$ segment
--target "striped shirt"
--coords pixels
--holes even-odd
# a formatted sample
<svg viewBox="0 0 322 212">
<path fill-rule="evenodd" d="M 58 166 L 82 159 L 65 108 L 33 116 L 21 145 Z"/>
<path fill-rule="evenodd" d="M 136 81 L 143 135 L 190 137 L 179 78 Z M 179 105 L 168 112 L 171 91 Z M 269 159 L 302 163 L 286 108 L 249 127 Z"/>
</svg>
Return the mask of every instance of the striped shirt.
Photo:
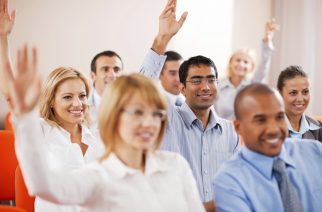
<svg viewBox="0 0 322 212">
<path fill-rule="evenodd" d="M 216 173 L 222 164 L 232 156 L 239 148 L 239 139 L 230 121 L 218 117 L 212 107 L 209 121 L 206 129 L 203 129 L 201 120 L 200 121 L 185 102 L 181 107 L 176 107 L 169 105 L 168 114 L 169 122 L 163 142 L 161 146 L 161 149 L 180 153 L 189 163 L 197 183 L 198 189 L 203 202 L 211 201 L 213 195 L 211 183 Z"/>
<path fill-rule="evenodd" d="M 192 170 L 194 176 L 197 182 L 198 189 L 203 202 L 211 201 L 213 196 L 211 183 L 215 174 L 221 165 L 233 155 L 239 148 L 239 139 L 230 121 L 218 117 L 213 107 L 211 107 L 210 118 L 206 129 L 203 129 L 201 120 L 200 121 L 185 102 L 179 107 L 168 104 L 168 116 L 169 122 L 161 148 L 161 149 L 180 153 L 188 162 Z M 154 79 L 158 79 L 166 58 L 164 55 L 159 55 L 152 50 L 149 50 L 147 55 L 139 72 Z"/>
</svg>

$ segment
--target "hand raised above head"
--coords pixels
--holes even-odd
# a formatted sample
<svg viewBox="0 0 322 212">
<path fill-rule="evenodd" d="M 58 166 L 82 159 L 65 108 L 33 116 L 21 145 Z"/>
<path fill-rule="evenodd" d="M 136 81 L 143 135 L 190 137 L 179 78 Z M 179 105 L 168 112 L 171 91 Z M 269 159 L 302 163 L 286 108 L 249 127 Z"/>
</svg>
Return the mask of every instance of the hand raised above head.
<svg viewBox="0 0 322 212">
<path fill-rule="evenodd" d="M 7 82 L 9 92 L 7 100 L 8 100 L 9 106 L 13 113 L 18 116 L 23 114 L 29 112 L 35 108 L 38 102 L 40 96 L 41 86 L 41 82 L 39 73 L 37 71 L 37 52 L 35 48 L 32 49 L 32 54 L 30 60 L 28 54 L 28 48 L 26 44 L 25 46 L 18 50 L 17 57 L 17 72 L 15 75 L 12 73 L 8 58 L 4 62 L 3 73 L 4 77 Z"/>
<path fill-rule="evenodd" d="M 14 9 L 9 15 L 8 8 L 8 0 L 0 0 L 0 36 L 5 36 L 9 34 L 12 30 L 14 24 L 15 22 L 16 12 Z"/>
<path fill-rule="evenodd" d="M 272 41 L 271 40 L 273 39 L 275 32 L 279 30 L 280 29 L 280 25 L 276 23 L 275 19 L 270 19 L 272 20 L 267 21 L 265 25 L 265 29 L 264 40 L 263 38 L 264 42 Z"/>
<path fill-rule="evenodd" d="M 177 22 L 176 15 L 176 8 L 177 0 L 168 0 L 167 4 L 163 11 L 162 12 L 159 17 L 159 30 L 153 44 L 152 49 L 159 54 L 164 54 L 166 48 L 169 42 L 176 33 L 180 30 L 184 23 L 188 14 L 188 12 L 184 12 L 181 16 L 179 20 Z"/>
</svg>

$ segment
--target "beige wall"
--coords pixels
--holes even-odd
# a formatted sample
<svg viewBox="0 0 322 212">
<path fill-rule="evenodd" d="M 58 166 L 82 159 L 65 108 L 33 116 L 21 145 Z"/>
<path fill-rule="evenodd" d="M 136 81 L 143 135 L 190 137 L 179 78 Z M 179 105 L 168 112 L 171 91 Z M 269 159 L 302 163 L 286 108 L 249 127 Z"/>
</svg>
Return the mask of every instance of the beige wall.
<svg viewBox="0 0 322 212">
<path fill-rule="evenodd" d="M 39 48 L 40 60 L 39 68 L 44 77 L 52 70 L 58 66 L 72 66 L 89 75 L 89 65 L 93 56 L 100 51 L 108 49 L 114 50 L 120 54 L 124 60 L 126 72 L 138 70 L 147 50 L 151 45 L 154 36 L 158 29 L 158 17 L 167 0 L 142 0 L 138 1 L 122 0 L 54 0 L 10 0 L 10 8 L 17 8 L 17 21 L 11 36 L 11 47 L 13 55 L 16 49 L 26 42 Z M 178 13 L 180 14 L 185 10 L 189 11 L 188 19 L 180 32 L 170 44 L 169 49 L 177 50 L 186 58 L 199 54 L 205 55 L 214 59 L 221 76 L 225 73 L 226 64 L 230 53 L 238 47 L 249 46 L 258 50 L 263 32 L 263 25 L 270 16 L 271 0 L 197 0 L 179 0 Z M 7 110 L 4 101 L 0 96 L 0 116 L 2 117 Z"/>
</svg>

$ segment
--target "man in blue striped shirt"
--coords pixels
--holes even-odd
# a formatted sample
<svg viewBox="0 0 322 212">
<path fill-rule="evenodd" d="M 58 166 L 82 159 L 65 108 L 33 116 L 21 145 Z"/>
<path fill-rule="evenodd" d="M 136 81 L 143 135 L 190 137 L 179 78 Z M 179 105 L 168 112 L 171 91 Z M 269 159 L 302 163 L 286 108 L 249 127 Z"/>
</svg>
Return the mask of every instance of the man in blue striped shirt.
<svg viewBox="0 0 322 212">
<path fill-rule="evenodd" d="M 229 159 L 239 147 L 239 139 L 230 121 L 221 118 L 217 116 L 213 106 L 217 95 L 217 84 L 218 74 L 215 65 L 211 59 L 203 56 L 197 56 L 189 59 L 180 66 L 179 72 L 181 91 L 186 99 L 182 106 L 176 107 L 169 104 L 168 113 L 169 122 L 164 140 L 161 149 L 177 152 L 184 156 L 189 163 L 197 183 L 200 195 L 207 208 L 213 208 L 212 197 L 212 188 L 211 183 L 215 174 L 223 162 Z M 167 44 L 175 34 L 179 31 L 185 20 L 187 13 L 184 13 L 177 22 L 175 12 L 176 0 L 169 0 L 168 4 L 160 16 L 159 21 L 159 32 L 155 39 L 152 47 L 145 59 L 145 63 L 140 72 L 154 79 L 158 79 L 166 57 L 164 54 Z"/>
</svg>

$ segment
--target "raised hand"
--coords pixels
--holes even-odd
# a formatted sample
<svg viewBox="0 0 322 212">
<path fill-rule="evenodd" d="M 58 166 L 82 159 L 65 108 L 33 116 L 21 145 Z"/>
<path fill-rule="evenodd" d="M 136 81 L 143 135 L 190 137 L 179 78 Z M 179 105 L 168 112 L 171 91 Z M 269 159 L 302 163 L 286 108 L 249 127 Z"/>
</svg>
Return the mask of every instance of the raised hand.
<svg viewBox="0 0 322 212">
<path fill-rule="evenodd" d="M 8 9 L 8 0 L 0 0 L 0 36 L 5 36 L 9 34 L 12 30 L 13 26 L 15 22 L 16 12 L 15 10 L 12 11 L 10 15 L 9 16 Z"/>
<path fill-rule="evenodd" d="M 278 25 L 275 21 L 275 19 L 270 19 L 272 20 L 267 21 L 265 25 L 265 32 L 264 36 L 263 41 L 267 43 L 267 42 L 272 41 L 273 38 L 276 31 L 278 31 L 280 28 L 279 23 Z"/>
<path fill-rule="evenodd" d="M 177 22 L 176 15 L 176 8 L 177 0 L 168 0 L 168 1 L 166 6 L 159 17 L 159 29 L 158 34 L 155 40 L 152 48 L 159 54 L 163 54 L 168 43 L 175 34 L 180 30 L 184 23 L 188 14 L 188 12 L 184 12 L 181 16 L 179 20 Z"/>
<path fill-rule="evenodd" d="M 4 63 L 3 72 L 4 78 L 7 82 L 9 92 L 7 99 L 11 110 L 15 115 L 19 116 L 28 112 L 34 109 L 38 102 L 40 96 L 41 84 L 39 73 L 37 71 L 37 53 L 35 48 L 32 49 L 32 55 L 30 59 L 29 59 L 27 45 L 18 50 L 17 59 L 17 72 L 15 77 L 10 68 L 9 60 L 5 60 Z"/>
</svg>

